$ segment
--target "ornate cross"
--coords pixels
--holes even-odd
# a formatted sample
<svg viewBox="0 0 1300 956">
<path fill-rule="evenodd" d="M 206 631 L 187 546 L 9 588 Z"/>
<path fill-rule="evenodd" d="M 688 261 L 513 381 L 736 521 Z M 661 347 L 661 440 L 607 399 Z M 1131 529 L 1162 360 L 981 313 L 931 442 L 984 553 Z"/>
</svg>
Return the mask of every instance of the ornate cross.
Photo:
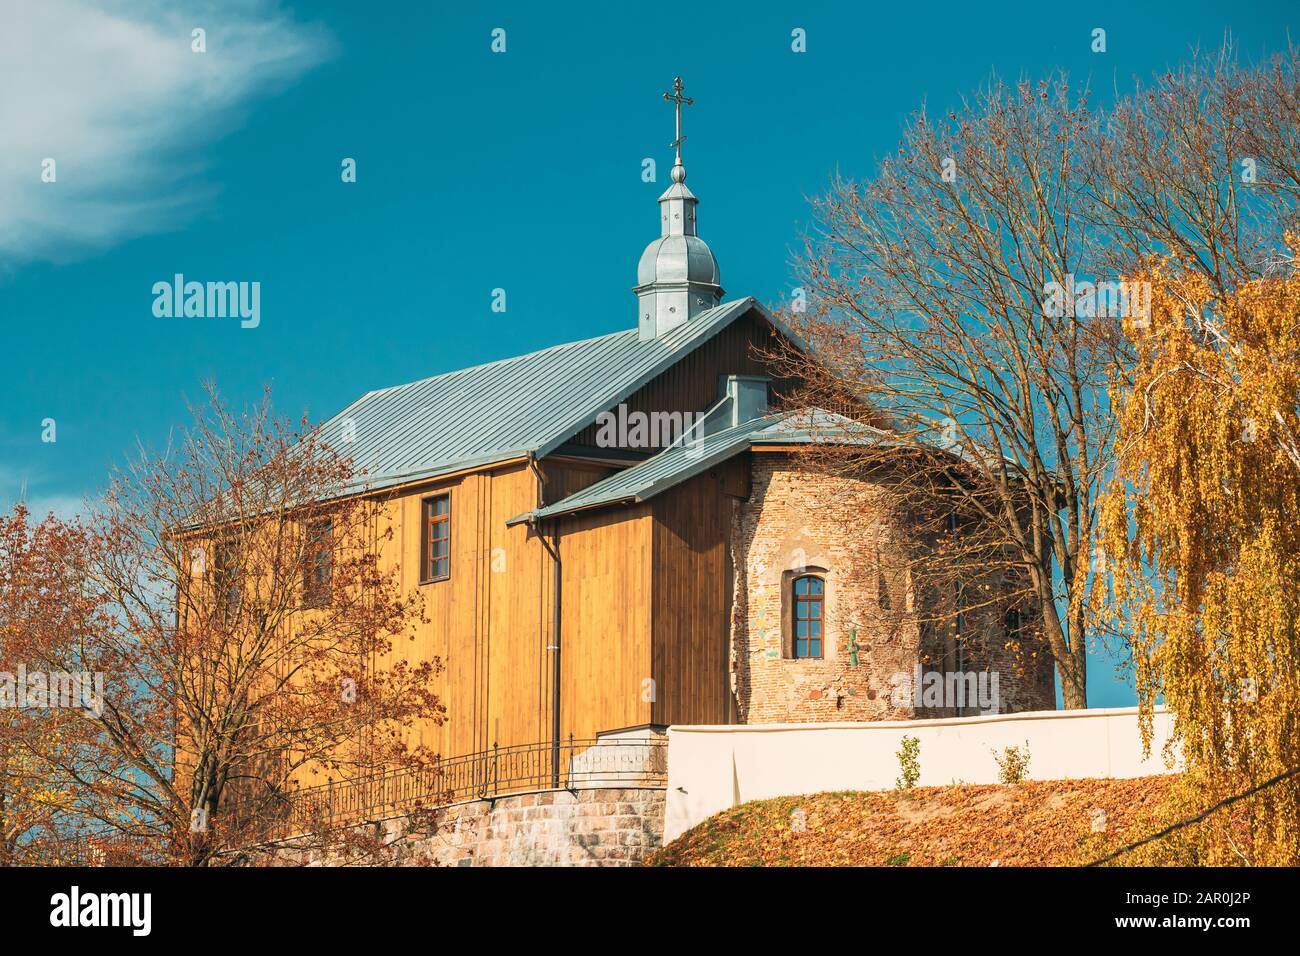
<svg viewBox="0 0 1300 956">
<path fill-rule="evenodd" d="M 670 148 L 674 148 L 676 152 L 676 164 L 681 166 L 680 147 L 685 138 L 681 133 L 681 109 L 683 105 L 693 105 L 693 99 L 683 95 L 683 84 L 680 76 L 676 76 L 674 82 L 672 93 L 664 92 L 663 97 L 666 101 L 675 103 L 676 138 L 674 142 L 670 144 Z"/>
</svg>

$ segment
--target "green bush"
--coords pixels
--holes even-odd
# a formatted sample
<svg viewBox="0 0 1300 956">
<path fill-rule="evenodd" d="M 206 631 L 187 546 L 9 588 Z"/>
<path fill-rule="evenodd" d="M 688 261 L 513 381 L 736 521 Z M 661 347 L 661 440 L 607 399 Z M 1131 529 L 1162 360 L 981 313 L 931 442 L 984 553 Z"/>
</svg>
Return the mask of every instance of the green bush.
<svg viewBox="0 0 1300 956">
<path fill-rule="evenodd" d="M 902 740 L 902 747 L 896 754 L 900 764 L 901 776 L 895 780 L 898 789 L 905 790 L 913 788 L 918 782 L 920 775 L 919 753 L 920 747 L 919 738 L 904 736 Z"/>
<path fill-rule="evenodd" d="M 1026 779 L 1028 767 L 1030 762 L 1030 752 L 1027 740 L 1024 747 L 1005 747 L 1000 755 L 994 750 L 994 757 L 999 769 L 999 781 L 1003 784 L 1018 784 Z"/>
</svg>

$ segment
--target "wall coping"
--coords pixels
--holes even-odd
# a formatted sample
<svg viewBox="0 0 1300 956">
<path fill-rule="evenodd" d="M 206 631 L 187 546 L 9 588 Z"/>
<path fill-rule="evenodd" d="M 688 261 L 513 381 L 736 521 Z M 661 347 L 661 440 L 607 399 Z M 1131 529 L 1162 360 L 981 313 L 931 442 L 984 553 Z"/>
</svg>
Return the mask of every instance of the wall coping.
<svg viewBox="0 0 1300 956">
<path fill-rule="evenodd" d="M 668 728 L 668 733 L 753 733 L 828 730 L 905 729 L 932 726 L 969 726 L 977 724 L 1026 721 L 1099 718 L 1138 715 L 1140 708 L 1135 707 L 1093 708 L 1073 710 L 1053 710 L 955 717 L 918 719 L 895 721 L 862 721 L 709 725 L 673 725 Z M 1154 715 L 1167 713 L 1169 708 L 1163 705 L 1153 708 Z"/>
</svg>

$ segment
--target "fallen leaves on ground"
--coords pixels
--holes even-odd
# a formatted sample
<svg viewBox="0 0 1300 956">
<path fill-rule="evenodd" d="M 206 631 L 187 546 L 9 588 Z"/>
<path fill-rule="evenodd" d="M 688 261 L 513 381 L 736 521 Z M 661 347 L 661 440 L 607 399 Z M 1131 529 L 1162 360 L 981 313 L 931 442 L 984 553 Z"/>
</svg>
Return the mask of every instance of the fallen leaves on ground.
<svg viewBox="0 0 1300 956">
<path fill-rule="evenodd" d="M 694 828 L 647 860 L 647 866 L 982 866 L 1078 865 L 1091 859 L 1091 850 L 1107 837 L 1146 835 L 1126 832 L 1156 813 L 1175 776 L 1153 776 L 1145 778 L 1033 781 L 1012 785 L 959 785 L 884 792 L 838 792 L 755 801 L 718 814 Z"/>
</svg>

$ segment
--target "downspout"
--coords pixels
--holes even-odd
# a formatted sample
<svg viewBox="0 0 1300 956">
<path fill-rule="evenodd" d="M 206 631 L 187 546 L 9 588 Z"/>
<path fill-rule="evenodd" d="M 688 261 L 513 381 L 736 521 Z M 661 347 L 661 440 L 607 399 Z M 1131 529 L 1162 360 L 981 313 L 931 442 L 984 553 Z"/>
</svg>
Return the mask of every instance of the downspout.
<svg viewBox="0 0 1300 956">
<path fill-rule="evenodd" d="M 552 683 L 553 687 L 552 714 L 552 766 L 553 774 L 552 785 L 555 790 L 560 787 L 560 751 L 561 717 L 560 709 L 561 697 L 560 687 L 561 675 L 561 621 L 562 569 L 559 547 L 560 540 L 559 517 L 553 520 L 553 543 L 552 550 L 554 574 L 553 593 L 552 645 L 548 647 L 552 654 Z"/>
<path fill-rule="evenodd" d="M 552 655 L 552 789 L 560 789 L 561 717 L 560 706 L 561 656 L 562 568 L 559 547 L 560 543 L 559 516 L 552 520 L 552 543 L 548 544 L 545 535 L 538 529 L 536 519 L 530 518 L 530 524 L 538 534 L 543 545 L 551 555 L 553 563 L 553 589 L 551 642 L 546 648 Z M 537 509 L 544 505 L 543 488 L 546 478 L 539 468 L 534 454 L 530 453 L 528 459 L 529 465 L 538 478 L 538 490 Z"/>
</svg>

